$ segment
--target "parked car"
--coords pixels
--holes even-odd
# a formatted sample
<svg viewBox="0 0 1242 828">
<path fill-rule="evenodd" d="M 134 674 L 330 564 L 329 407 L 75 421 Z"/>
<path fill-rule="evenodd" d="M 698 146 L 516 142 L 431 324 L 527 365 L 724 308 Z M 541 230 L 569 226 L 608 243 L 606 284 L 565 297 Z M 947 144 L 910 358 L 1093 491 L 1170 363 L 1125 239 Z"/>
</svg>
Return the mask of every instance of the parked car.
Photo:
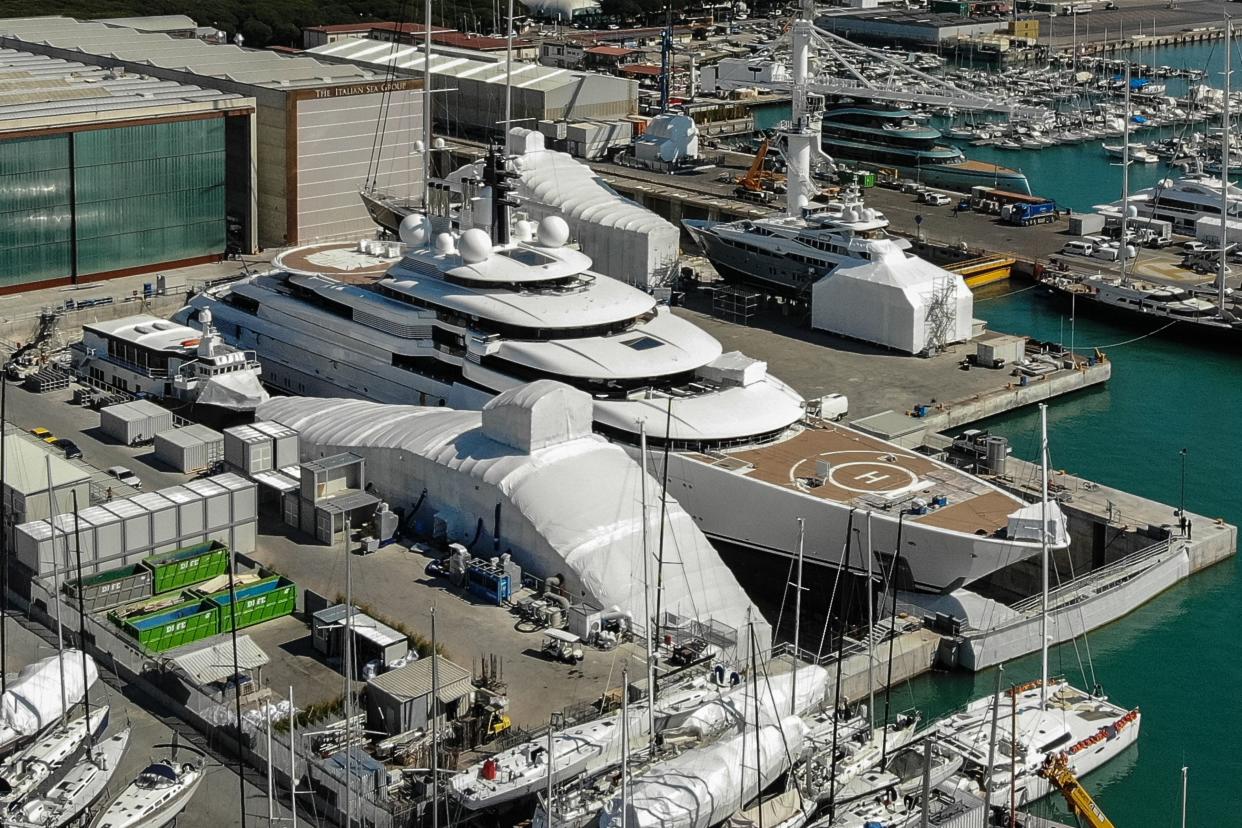
<svg viewBox="0 0 1242 828">
<path fill-rule="evenodd" d="M 1202 242 L 1192 240 L 1183 243 L 1182 248 L 1188 253 L 1197 253 L 1206 250 L 1206 245 Z"/>
<path fill-rule="evenodd" d="M 30 433 L 37 438 L 48 443 L 53 443 L 56 439 L 53 433 L 48 429 L 41 427 L 37 427 L 30 429 Z"/>
<path fill-rule="evenodd" d="M 126 467 L 122 466 L 112 466 L 105 470 L 106 474 L 118 480 L 119 482 L 137 489 L 142 489 L 142 482 L 133 472 Z"/>
<path fill-rule="evenodd" d="M 71 440 L 60 438 L 56 438 L 51 444 L 61 449 L 66 460 L 79 459 L 83 458 L 83 453 L 79 446 Z"/>
<path fill-rule="evenodd" d="M 946 195 L 942 193 L 932 192 L 926 192 L 923 197 L 924 203 L 933 206 L 944 206 L 951 203 L 951 199 Z"/>
</svg>

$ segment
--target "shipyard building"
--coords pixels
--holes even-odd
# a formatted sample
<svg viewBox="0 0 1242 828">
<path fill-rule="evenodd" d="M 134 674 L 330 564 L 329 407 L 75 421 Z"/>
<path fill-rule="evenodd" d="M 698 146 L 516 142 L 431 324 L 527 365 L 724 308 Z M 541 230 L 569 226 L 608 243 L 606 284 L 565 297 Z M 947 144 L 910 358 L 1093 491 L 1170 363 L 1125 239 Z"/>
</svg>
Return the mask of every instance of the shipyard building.
<svg viewBox="0 0 1242 828">
<path fill-rule="evenodd" d="M 201 88 L 253 100 L 255 113 L 250 158 L 233 157 L 228 166 L 232 175 L 254 175 L 254 227 L 258 246 L 265 247 L 309 242 L 320 238 L 373 232 L 374 227 L 360 199 L 359 190 L 369 186 L 395 193 L 418 191 L 421 166 L 414 148 L 421 135 L 421 82 L 413 78 L 394 79 L 362 67 L 218 44 L 59 17 L 0 19 L 0 47 Z M 377 125 L 384 124 L 385 141 L 375 142 Z"/>
<path fill-rule="evenodd" d="M 253 248 L 254 172 L 250 163 L 256 101 L 251 97 L 13 49 L 0 49 L 0 247 L 0 294 L 60 283 L 87 281 L 218 259 L 229 249 Z"/>
</svg>

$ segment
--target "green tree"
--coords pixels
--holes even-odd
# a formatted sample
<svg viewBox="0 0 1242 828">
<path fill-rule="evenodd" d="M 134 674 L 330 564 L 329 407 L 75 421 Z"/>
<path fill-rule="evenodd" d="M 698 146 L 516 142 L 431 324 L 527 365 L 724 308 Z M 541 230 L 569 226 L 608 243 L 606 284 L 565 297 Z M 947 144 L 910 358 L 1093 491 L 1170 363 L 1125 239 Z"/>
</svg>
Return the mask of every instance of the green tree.
<svg viewBox="0 0 1242 828">
<path fill-rule="evenodd" d="M 271 26 L 252 17 L 247 19 L 240 25 L 240 32 L 245 40 L 243 45 L 253 48 L 261 48 L 267 46 L 271 41 L 273 33 Z"/>
</svg>

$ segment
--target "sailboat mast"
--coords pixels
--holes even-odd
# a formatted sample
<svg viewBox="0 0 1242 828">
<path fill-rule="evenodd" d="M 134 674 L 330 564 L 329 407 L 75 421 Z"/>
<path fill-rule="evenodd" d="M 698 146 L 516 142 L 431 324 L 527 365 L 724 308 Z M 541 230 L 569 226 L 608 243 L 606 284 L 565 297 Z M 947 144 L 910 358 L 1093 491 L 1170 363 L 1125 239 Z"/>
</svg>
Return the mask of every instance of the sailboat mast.
<svg viewBox="0 0 1242 828">
<path fill-rule="evenodd" d="M 432 171 L 432 161 L 431 157 L 433 134 L 433 105 L 432 90 L 433 86 L 432 71 L 432 0 L 424 0 L 424 45 L 423 96 L 422 112 L 424 140 L 423 163 L 423 197 L 424 209 L 430 213 L 430 183 Z"/>
<path fill-rule="evenodd" d="M 628 818 L 629 790 L 630 786 L 629 757 L 630 748 L 629 741 L 629 721 L 628 696 L 629 692 L 628 669 L 623 668 L 622 679 L 621 719 L 622 725 L 622 739 L 621 794 L 622 801 L 621 816 L 621 828 L 628 828 Z M 549 808 L 547 824 L 551 826 L 551 812 Z"/>
<path fill-rule="evenodd" d="M 343 543 L 345 555 L 346 589 L 345 596 L 346 612 L 343 654 L 344 697 L 345 793 L 345 826 L 352 826 L 352 776 L 351 747 L 350 743 L 351 733 L 353 666 L 353 621 L 351 552 L 349 547 L 350 525 L 348 516 L 345 521 L 345 529 Z"/>
<path fill-rule="evenodd" d="M 294 693 L 293 686 L 289 685 L 289 749 L 290 769 L 289 773 L 290 783 L 290 808 L 292 828 L 297 828 L 297 784 L 298 776 L 296 770 L 296 709 L 294 705 Z"/>
<path fill-rule="evenodd" d="M 77 492 L 72 491 L 72 502 L 74 517 L 74 531 L 76 574 L 78 585 L 77 591 L 79 619 L 79 640 L 78 645 L 82 655 L 83 681 L 83 705 L 86 712 L 86 736 L 87 754 L 90 755 L 94 747 L 94 730 L 90 725 L 89 684 L 86 680 L 88 665 L 88 656 L 86 652 L 86 640 L 83 577 L 82 569 Z"/>
<path fill-rule="evenodd" d="M 1041 632 L 1041 708 L 1047 709 L 1048 661 L 1049 558 L 1048 541 L 1048 448 L 1047 425 L 1047 405 L 1040 403 L 1041 429 L 1041 480 L 1040 531 L 1042 591 Z"/>
<path fill-rule="evenodd" d="M 647 443 L 644 420 L 640 424 L 641 485 L 642 542 L 642 572 L 644 592 L 644 622 L 646 646 L 646 670 L 648 686 L 648 703 L 647 707 L 649 743 L 653 755 L 656 748 L 655 741 L 655 666 L 653 648 L 653 637 L 656 633 L 651 612 L 649 566 L 650 553 L 649 542 L 649 522 L 647 498 Z"/>
<path fill-rule="evenodd" d="M 1125 283 L 1129 277 L 1127 266 L 1128 259 L 1127 252 L 1127 244 L 1128 214 L 1130 207 L 1129 199 L 1130 129 L 1130 103 L 1131 66 L 1129 53 L 1127 53 L 1124 80 L 1125 85 L 1124 94 L 1124 114 L 1122 164 L 1123 177 L 1122 182 L 1122 205 L 1120 225 L 1120 238 L 1119 245 L 1121 256 L 1121 268 L 1122 282 Z"/>
<path fill-rule="evenodd" d="M 508 145 L 508 134 L 512 124 L 512 72 L 513 62 L 514 8 L 513 0 L 508 0 L 508 11 L 506 41 L 505 105 L 503 131 L 505 138 L 504 144 L 507 151 Z"/>
<path fill-rule="evenodd" d="M 871 514 L 869 510 L 865 515 L 866 543 L 866 548 L 862 550 L 866 557 L 867 607 L 867 653 L 868 675 L 867 679 L 868 701 L 868 712 L 870 732 L 867 737 L 872 738 L 875 727 L 875 720 L 874 677 L 875 673 L 874 620 L 874 596 L 873 559 L 871 543 Z"/>
<path fill-rule="evenodd" d="M 794 626 L 793 643 L 795 660 L 800 658 L 800 633 L 801 601 L 803 586 L 803 568 L 804 554 L 805 522 L 803 517 L 797 518 L 798 526 L 798 538 L 795 591 Z M 791 674 L 791 715 L 797 714 L 797 676 L 798 670 L 795 664 L 795 668 Z"/>
<path fill-rule="evenodd" d="M 435 610 L 434 605 L 431 609 L 432 673 L 432 699 L 431 703 L 432 721 L 432 750 L 431 765 L 432 787 L 432 822 L 433 828 L 438 828 L 439 824 L 439 728 L 438 723 L 439 719 L 437 710 L 439 691 L 438 661 Z"/>
<path fill-rule="evenodd" d="M 1181 828 L 1186 828 L 1187 795 L 1188 775 L 1188 767 L 1183 766 L 1181 770 L 1182 791 L 1181 802 Z"/>
<path fill-rule="evenodd" d="M 1231 117 L 1231 43 L 1232 39 L 1231 18 L 1226 14 L 1224 23 L 1225 33 L 1224 66 L 1224 90 L 1221 145 L 1221 231 L 1217 293 L 1217 309 L 1223 316 L 1225 308 L 1226 282 L 1226 262 L 1229 184 L 1228 174 L 1231 157 L 1230 123 Z"/>
<path fill-rule="evenodd" d="M 55 489 L 51 460 L 51 454 L 46 454 L 45 464 L 48 486 L 48 493 L 53 531 L 52 535 L 53 597 L 55 609 L 58 663 L 60 675 L 60 693 L 62 706 L 61 719 L 66 718 L 68 713 L 67 693 L 65 683 L 63 654 L 64 650 L 61 614 L 60 585 L 60 566 L 55 555 L 55 530 L 59 512 L 56 504 Z M 67 537 L 62 527 L 61 533 L 67 556 L 68 544 Z"/>
</svg>

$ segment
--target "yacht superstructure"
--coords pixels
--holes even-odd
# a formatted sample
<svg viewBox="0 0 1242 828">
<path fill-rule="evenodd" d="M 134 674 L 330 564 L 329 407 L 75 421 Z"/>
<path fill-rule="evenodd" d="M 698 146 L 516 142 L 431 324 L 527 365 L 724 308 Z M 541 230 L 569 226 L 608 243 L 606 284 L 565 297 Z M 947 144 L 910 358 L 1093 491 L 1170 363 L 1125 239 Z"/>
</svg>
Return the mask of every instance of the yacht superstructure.
<svg viewBox="0 0 1242 828">
<path fill-rule="evenodd" d="M 1230 218 L 1242 218 L 1242 188 L 1229 182 L 1227 195 L 1222 193 L 1221 179 L 1201 173 L 1192 173 L 1175 179 L 1163 179 L 1153 187 L 1141 189 L 1132 193 L 1125 202 L 1119 201 L 1109 205 L 1101 205 L 1096 208 L 1118 210 L 1127 205 L 1134 208 L 1137 217 L 1171 222 L 1174 233 L 1195 235 L 1196 223 L 1203 218 L 1219 218 L 1224 200 Z"/>
<path fill-rule="evenodd" d="M 209 309 L 221 333 L 236 346 L 255 349 L 268 384 L 285 392 L 311 396 L 356 397 L 384 402 L 478 408 L 505 389 L 538 379 L 556 379 L 592 394 L 596 431 L 636 452 L 643 427 L 655 453 L 669 443 L 668 488 L 710 538 L 768 553 L 795 555 L 797 518 L 806 517 L 808 557 L 833 566 L 848 524 L 870 513 L 876 555 L 895 549 L 899 523 L 904 525 L 900 572 L 906 588 L 936 590 L 967 582 L 1033 554 L 1038 547 L 1009 533 L 1009 516 L 1022 506 L 1018 499 L 949 466 L 840 425 L 807 418 L 801 395 L 767 371 L 766 364 L 736 352 L 725 354 L 716 339 L 636 288 L 594 274 L 589 258 L 569 245 L 566 225 L 556 217 L 511 221 L 505 157 L 491 153 L 480 197 L 471 198 L 463 232 L 432 234 L 430 221 L 416 216 L 406 223 L 403 244 L 322 245 L 290 251 L 275 261 L 279 269 L 201 293 L 178 316 L 187 322 Z"/>
</svg>

